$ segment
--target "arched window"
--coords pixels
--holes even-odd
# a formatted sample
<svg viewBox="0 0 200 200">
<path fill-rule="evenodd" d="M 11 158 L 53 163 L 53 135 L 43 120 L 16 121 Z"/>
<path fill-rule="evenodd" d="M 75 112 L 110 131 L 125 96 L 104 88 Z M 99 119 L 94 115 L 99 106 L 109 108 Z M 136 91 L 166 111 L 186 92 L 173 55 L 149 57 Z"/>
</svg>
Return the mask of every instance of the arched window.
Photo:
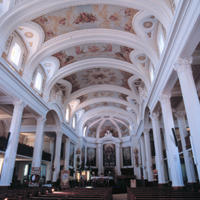
<svg viewBox="0 0 200 200">
<path fill-rule="evenodd" d="M 37 73 L 34 84 L 34 88 L 37 89 L 41 94 L 42 86 L 43 78 L 40 72 L 37 72 Z"/>
<path fill-rule="evenodd" d="M 151 83 L 153 82 L 154 78 L 154 72 L 155 74 L 154 69 L 154 68 L 152 64 L 153 63 L 150 63 L 149 70 L 150 75 L 150 79 Z"/>
<path fill-rule="evenodd" d="M 7 55 L 7 60 L 9 63 L 16 71 L 20 72 L 21 71 L 22 73 L 25 64 L 27 52 L 26 47 L 24 43 L 17 33 L 15 32 L 13 32 L 8 39 L 6 43 L 6 47 L 5 52 Z"/>
<path fill-rule="evenodd" d="M 72 120 L 72 128 L 75 129 L 76 125 L 76 117 L 74 116 Z"/>
<path fill-rule="evenodd" d="M 162 25 L 163 24 L 159 24 L 157 34 L 157 42 L 158 50 L 160 55 L 160 57 L 162 53 L 165 45 L 165 38 L 163 29 L 164 29 Z"/>
<path fill-rule="evenodd" d="M 18 66 L 19 64 L 20 59 L 22 50 L 21 49 L 21 48 L 17 42 L 15 42 L 13 47 L 12 48 L 10 55 L 10 59 L 14 64 Z"/>
<path fill-rule="evenodd" d="M 67 107 L 65 117 L 66 121 L 69 122 L 69 115 L 70 111 L 69 113 L 69 107 Z"/>
<path fill-rule="evenodd" d="M 83 132 L 83 137 L 87 136 L 86 135 L 87 126 L 85 126 Z"/>
<path fill-rule="evenodd" d="M 39 95 L 43 95 L 42 92 L 43 94 L 44 85 L 46 80 L 46 76 L 45 71 L 44 71 L 42 66 L 40 65 L 39 65 L 34 72 L 32 76 L 32 82 L 31 84 L 34 90 L 36 90 L 36 91 Z"/>
<path fill-rule="evenodd" d="M 160 32 L 159 41 L 159 49 L 160 55 L 161 55 L 164 48 L 164 39 L 163 34 L 164 33 Z"/>
</svg>

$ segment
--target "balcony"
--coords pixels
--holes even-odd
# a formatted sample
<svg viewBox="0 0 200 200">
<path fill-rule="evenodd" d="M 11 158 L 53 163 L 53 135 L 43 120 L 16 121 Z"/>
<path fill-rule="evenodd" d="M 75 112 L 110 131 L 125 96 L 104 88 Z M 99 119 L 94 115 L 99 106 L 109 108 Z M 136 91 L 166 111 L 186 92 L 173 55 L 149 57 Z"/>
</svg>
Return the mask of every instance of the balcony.
<svg viewBox="0 0 200 200">
<path fill-rule="evenodd" d="M 33 154 L 34 148 L 31 146 L 19 143 L 18 144 L 17 154 L 20 155 L 29 157 L 33 157 Z M 6 145 L 7 139 L 4 137 L 0 137 L 0 151 L 5 151 L 6 149 Z M 42 160 L 51 161 L 51 154 L 47 153 L 48 152 L 43 151 L 42 156 Z"/>
</svg>

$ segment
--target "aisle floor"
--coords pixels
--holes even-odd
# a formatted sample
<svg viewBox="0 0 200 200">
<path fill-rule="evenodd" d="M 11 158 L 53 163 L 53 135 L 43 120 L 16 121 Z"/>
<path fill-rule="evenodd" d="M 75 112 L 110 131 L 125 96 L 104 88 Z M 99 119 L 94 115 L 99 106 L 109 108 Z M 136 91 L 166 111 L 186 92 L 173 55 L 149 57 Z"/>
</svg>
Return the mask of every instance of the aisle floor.
<svg viewBox="0 0 200 200">
<path fill-rule="evenodd" d="M 123 193 L 125 194 L 113 194 L 113 200 L 127 200 L 127 193 Z"/>
</svg>

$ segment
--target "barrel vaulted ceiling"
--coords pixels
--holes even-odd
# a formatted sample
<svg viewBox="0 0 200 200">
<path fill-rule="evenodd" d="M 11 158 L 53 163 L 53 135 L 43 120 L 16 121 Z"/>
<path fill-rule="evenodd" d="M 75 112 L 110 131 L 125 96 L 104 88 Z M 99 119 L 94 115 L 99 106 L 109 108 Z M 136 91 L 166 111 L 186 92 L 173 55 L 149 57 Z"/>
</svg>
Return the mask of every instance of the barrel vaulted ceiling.
<svg viewBox="0 0 200 200">
<path fill-rule="evenodd" d="M 15 27 L 15 29 L 8 28 L 3 34 L 7 41 L 8 37 L 4 34 L 10 35 L 14 31 L 22 38 L 28 51 L 28 56 L 22 77 L 31 85 L 31 77 L 38 65 L 43 68 L 47 77 L 45 82 L 43 99 L 49 103 L 54 101 L 53 95 L 58 92 L 62 93 L 62 97 L 61 108 L 64 115 L 66 108 L 70 108 L 70 124 L 74 115 L 77 119 L 77 126 L 76 130 L 77 134 L 82 135 L 85 126 L 86 131 L 84 136 L 91 139 L 103 137 L 106 130 L 110 130 L 114 137 L 124 138 L 134 134 L 134 130 L 141 116 L 140 109 L 141 105 L 140 90 L 148 92 L 151 85 L 149 71 L 149 67 L 152 63 L 155 69 L 159 59 L 159 54 L 156 42 L 157 38 L 158 25 L 162 27 L 163 31 L 167 34 L 173 17 L 173 11 L 171 5 L 170 0 L 109 0 L 111 1 L 65 0 L 60 1 L 47 0 L 31 2 L 25 0 L 18 3 L 16 0 L 16 7 L 13 16 L 16 20 L 14 25 L 6 14 L 1 23 L 2 27 L 10 22 L 11 27 Z M 19 8 L 18 4 L 24 5 Z"/>
</svg>

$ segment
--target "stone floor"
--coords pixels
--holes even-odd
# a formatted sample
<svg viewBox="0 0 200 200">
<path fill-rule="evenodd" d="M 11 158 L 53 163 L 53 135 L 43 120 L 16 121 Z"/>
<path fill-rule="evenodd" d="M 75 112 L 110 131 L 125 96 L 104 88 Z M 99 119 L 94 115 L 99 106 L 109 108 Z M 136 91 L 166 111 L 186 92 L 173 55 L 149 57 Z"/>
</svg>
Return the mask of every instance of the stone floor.
<svg viewBox="0 0 200 200">
<path fill-rule="evenodd" d="M 123 193 L 125 194 L 113 194 L 113 200 L 127 200 L 127 193 Z"/>
</svg>

